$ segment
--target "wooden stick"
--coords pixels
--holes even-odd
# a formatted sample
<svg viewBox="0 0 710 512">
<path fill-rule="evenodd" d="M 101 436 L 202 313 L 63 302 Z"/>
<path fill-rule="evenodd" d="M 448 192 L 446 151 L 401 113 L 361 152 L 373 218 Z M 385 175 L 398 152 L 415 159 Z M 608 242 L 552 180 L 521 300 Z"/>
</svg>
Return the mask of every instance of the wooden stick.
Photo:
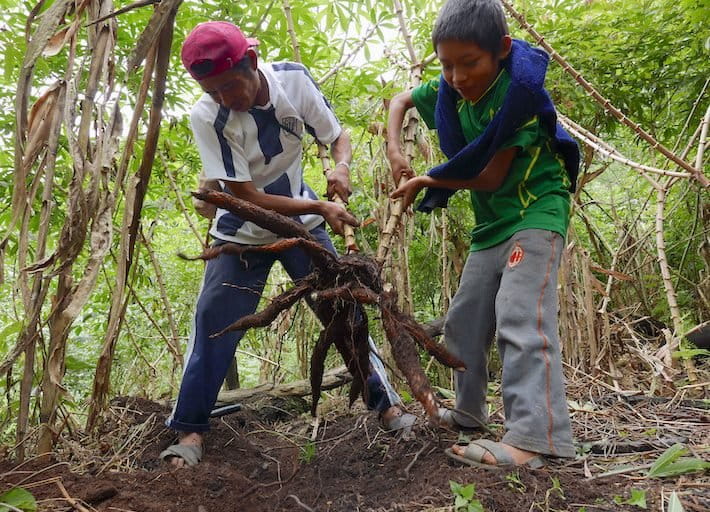
<svg viewBox="0 0 710 512">
<path fill-rule="evenodd" d="M 344 224 L 344 236 L 346 245 L 347 253 L 358 252 L 359 250 L 355 237 L 353 225 Z M 325 175 L 332 170 L 330 163 L 330 158 L 327 152 L 326 146 L 318 142 L 318 156 L 321 162 L 323 169 Z M 333 201 L 342 206 L 345 207 L 345 203 L 338 194 L 334 194 Z"/>
</svg>

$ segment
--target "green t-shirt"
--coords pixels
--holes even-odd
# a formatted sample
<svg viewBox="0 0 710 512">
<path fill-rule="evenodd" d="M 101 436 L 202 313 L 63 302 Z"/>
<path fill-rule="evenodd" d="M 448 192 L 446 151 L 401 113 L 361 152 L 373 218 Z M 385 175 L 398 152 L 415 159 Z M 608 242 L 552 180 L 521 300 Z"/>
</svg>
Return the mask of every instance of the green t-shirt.
<svg viewBox="0 0 710 512">
<path fill-rule="evenodd" d="M 569 178 L 560 155 L 552 150 L 550 137 L 535 116 L 517 130 L 514 136 L 503 145 L 500 150 L 516 146 L 520 149 L 511 164 L 510 171 L 500 188 L 493 192 L 471 190 L 470 195 L 476 223 L 472 233 L 471 252 L 492 247 L 510 238 L 514 233 L 526 229 L 542 229 L 556 232 L 565 237 L 570 215 Z M 466 141 L 470 142 L 482 134 L 502 104 L 510 83 L 510 76 L 506 70 L 502 70 L 492 85 L 477 102 L 460 99 L 457 107 L 462 130 Z M 412 92 L 412 99 L 421 117 L 429 128 L 435 129 L 435 111 L 439 78 L 417 86 Z"/>
</svg>

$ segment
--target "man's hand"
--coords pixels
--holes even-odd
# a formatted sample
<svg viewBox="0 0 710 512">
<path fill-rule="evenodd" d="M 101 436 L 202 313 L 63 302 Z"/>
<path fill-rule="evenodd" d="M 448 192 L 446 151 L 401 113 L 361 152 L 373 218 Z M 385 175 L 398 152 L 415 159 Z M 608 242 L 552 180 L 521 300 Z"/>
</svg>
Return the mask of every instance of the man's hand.
<svg viewBox="0 0 710 512">
<path fill-rule="evenodd" d="M 348 224 L 354 227 L 358 227 L 360 222 L 342 206 L 333 202 L 321 201 L 321 214 L 332 229 L 337 235 L 344 235 L 344 226 Z"/>
<path fill-rule="evenodd" d="M 419 176 L 410 179 L 405 183 L 398 187 L 390 196 L 393 199 L 402 198 L 402 210 L 406 210 L 413 202 L 419 192 L 424 188 L 428 186 L 429 176 Z"/>
<path fill-rule="evenodd" d="M 217 209 L 215 205 L 199 199 L 192 197 L 192 203 L 194 208 L 197 213 L 204 218 L 211 219 L 215 217 Z"/>
<path fill-rule="evenodd" d="M 393 179 L 396 187 L 398 186 L 402 176 L 409 178 L 414 177 L 414 172 L 410 167 L 405 157 L 398 151 L 388 153 L 387 157 L 389 161 Z"/>
<path fill-rule="evenodd" d="M 347 203 L 352 191 L 349 174 L 349 170 L 347 166 L 340 164 L 326 174 L 327 184 L 327 198 L 332 201 L 336 193 L 343 201 Z"/>
<path fill-rule="evenodd" d="M 217 208 L 210 203 L 193 197 L 192 202 L 193 206 L 197 213 L 203 217 L 210 219 L 214 218 L 216 213 Z M 217 191 L 222 191 L 221 187 L 218 180 L 211 179 L 207 179 L 202 171 L 199 176 L 198 184 L 198 188 L 204 188 Z"/>
</svg>

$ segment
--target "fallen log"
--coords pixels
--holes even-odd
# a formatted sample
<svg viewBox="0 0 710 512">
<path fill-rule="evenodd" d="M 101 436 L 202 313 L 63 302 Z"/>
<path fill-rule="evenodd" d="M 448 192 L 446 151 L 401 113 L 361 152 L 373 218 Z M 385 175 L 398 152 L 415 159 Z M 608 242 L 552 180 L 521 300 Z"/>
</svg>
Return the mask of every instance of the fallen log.
<svg viewBox="0 0 710 512">
<path fill-rule="evenodd" d="M 293 397 L 297 396 L 301 397 L 311 395 L 312 391 L 311 385 L 309 380 L 305 379 L 287 383 L 276 385 L 269 383 L 261 384 L 252 388 L 242 388 L 231 390 L 226 390 L 219 393 L 217 401 L 217 405 L 219 406 L 242 402 L 251 399 L 268 396 L 285 397 Z M 328 370 L 324 373 L 321 386 L 321 390 L 329 390 L 337 388 L 351 382 L 352 376 L 345 365 Z"/>
</svg>

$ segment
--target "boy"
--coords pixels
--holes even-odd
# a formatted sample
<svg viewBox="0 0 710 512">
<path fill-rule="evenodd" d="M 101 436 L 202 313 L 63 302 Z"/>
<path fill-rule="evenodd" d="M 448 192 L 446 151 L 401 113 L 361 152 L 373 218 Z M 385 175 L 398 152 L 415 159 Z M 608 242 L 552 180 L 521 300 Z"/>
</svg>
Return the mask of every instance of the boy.
<svg viewBox="0 0 710 512">
<path fill-rule="evenodd" d="M 297 219 L 331 252 L 335 250 L 324 228 L 324 220 L 337 233 L 342 234 L 344 224 L 358 226 L 358 221 L 341 206 L 333 202 L 317 200 L 315 193 L 304 183 L 301 164 L 303 131 L 308 130 L 322 142 L 329 145 L 337 166 L 327 176 L 329 197 L 336 193 L 345 200 L 350 196 L 349 166 L 352 148 L 348 137 L 305 67 L 294 63 L 259 64 L 254 47 L 259 41 L 246 38 L 237 26 L 224 22 L 209 22 L 198 25 L 187 37 L 182 48 L 182 62 L 205 93 L 192 109 L 191 124 L 207 180 L 219 180 L 224 191 L 260 206 Z M 256 309 L 271 267 L 276 260 L 280 261 L 292 279 L 298 280 L 311 272 L 311 259 L 299 248 L 277 254 L 250 253 L 240 256 L 224 254 L 208 261 L 197 305 L 180 391 L 167 425 L 183 433 L 178 443 L 161 453 L 161 457 L 177 467 L 196 464 L 202 459 L 202 436 L 209 428 L 208 419 L 242 333 L 229 333 L 212 340 L 209 336 Z M 367 380 L 368 408 L 378 410 L 384 427 L 389 430 L 410 428 L 415 419 L 413 415 L 403 413 L 399 406 L 401 401 L 388 382 L 381 362 L 376 354 L 371 354 L 370 376 Z M 224 210 L 218 210 L 211 232 L 216 244 L 228 243 L 262 245 L 276 241 L 276 235 Z M 322 322 L 331 321 L 333 304 L 319 302 L 314 308 Z"/>
<path fill-rule="evenodd" d="M 429 188 L 418 209 L 425 211 L 444 205 L 456 189 L 469 189 L 476 222 L 472 235 L 471 251 L 463 271 L 459 287 L 447 315 L 444 334 L 449 350 L 465 362 L 467 370 L 456 374 L 456 407 L 466 414 L 442 409 L 440 421 L 461 430 L 476 429 L 471 416 L 486 422 L 487 354 L 495 332 L 503 365 L 502 388 L 507 429 L 501 443 L 483 439 L 448 449 L 446 454 L 468 465 L 494 465 L 525 464 L 536 467 L 545 462 L 542 456 L 571 457 L 575 455 L 566 403 L 557 330 L 557 271 L 569 220 L 570 206 L 569 190 L 576 176 L 579 155 L 575 142 L 557 126 L 554 108 L 543 87 L 548 55 L 520 41 L 512 41 L 499 0 L 448 0 L 439 14 L 431 37 L 442 68 L 442 77 L 396 96 L 391 102 L 388 124 L 388 157 L 396 184 L 401 175 L 414 176 L 401 153 L 399 136 L 406 111 L 414 106 L 429 127 L 438 129 L 441 148 L 450 161 L 431 170 L 426 176 L 414 177 L 393 192 L 392 198 L 401 198 L 407 208 L 422 188 Z"/>
</svg>

